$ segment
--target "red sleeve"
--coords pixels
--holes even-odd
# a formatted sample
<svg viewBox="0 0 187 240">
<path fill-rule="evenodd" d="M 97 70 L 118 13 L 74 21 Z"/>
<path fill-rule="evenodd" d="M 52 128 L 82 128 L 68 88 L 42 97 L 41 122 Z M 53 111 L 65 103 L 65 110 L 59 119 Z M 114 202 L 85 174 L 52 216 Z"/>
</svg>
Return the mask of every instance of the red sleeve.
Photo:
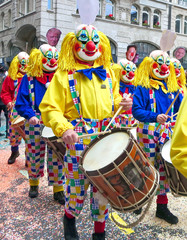
<svg viewBox="0 0 187 240">
<path fill-rule="evenodd" d="M 2 102 L 6 105 L 10 102 L 12 102 L 14 98 L 14 93 L 15 89 L 14 84 L 14 80 L 13 80 L 8 76 L 7 76 L 4 81 L 2 87 L 1 96 Z"/>
</svg>

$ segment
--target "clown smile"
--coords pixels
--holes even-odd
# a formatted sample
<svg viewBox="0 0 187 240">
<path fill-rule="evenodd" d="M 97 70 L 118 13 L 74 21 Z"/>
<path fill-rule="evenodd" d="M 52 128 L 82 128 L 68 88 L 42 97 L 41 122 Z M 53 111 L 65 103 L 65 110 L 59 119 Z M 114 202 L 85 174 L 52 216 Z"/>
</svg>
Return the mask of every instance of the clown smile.
<svg viewBox="0 0 187 240">
<path fill-rule="evenodd" d="M 88 56 L 93 56 L 97 51 L 92 52 L 83 50 L 84 53 Z"/>
</svg>

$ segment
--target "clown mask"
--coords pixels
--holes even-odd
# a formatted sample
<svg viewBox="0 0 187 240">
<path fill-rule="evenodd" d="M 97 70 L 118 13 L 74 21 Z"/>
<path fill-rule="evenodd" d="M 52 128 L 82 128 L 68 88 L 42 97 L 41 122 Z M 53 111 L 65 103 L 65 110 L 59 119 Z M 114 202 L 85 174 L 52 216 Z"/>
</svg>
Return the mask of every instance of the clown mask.
<svg viewBox="0 0 187 240">
<path fill-rule="evenodd" d="M 168 78 L 168 77 L 170 73 L 170 65 L 171 61 L 167 53 L 160 50 L 156 50 L 152 52 L 151 52 L 150 56 L 154 61 L 152 65 L 152 74 L 151 72 L 152 77 L 156 79 L 161 80 Z"/>
<path fill-rule="evenodd" d="M 39 48 L 42 53 L 43 57 L 42 61 L 43 69 L 44 71 L 49 72 L 54 72 L 57 68 L 58 52 L 56 48 L 51 46 L 47 44 L 44 44 L 39 47 L 41 48 Z"/>
<path fill-rule="evenodd" d="M 132 81 L 133 81 L 135 75 L 136 65 L 132 62 L 126 59 L 122 59 L 117 63 L 119 64 L 121 68 L 120 77 L 121 81 L 124 82 L 128 83 Z"/>
<path fill-rule="evenodd" d="M 175 70 L 176 78 L 179 78 L 181 74 L 181 68 L 182 66 L 179 60 L 175 58 L 172 58 L 171 61 L 173 63 Z"/>
<path fill-rule="evenodd" d="M 23 74 L 27 73 L 26 72 L 26 68 L 28 63 L 29 55 L 25 52 L 21 52 L 17 55 L 18 57 L 19 62 L 18 69 L 19 67 L 19 72 L 21 72 Z"/>
<path fill-rule="evenodd" d="M 95 27 L 91 25 L 81 25 L 77 28 L 76 33 L 76 39 L 74 47 L 74 52 L 75 56 L 78 60 L 86 62 L 90 62 L 94 61 L 100 57 L 101 56 L 101 52 L 100 39 L 99 35 Z"/>
</svg>

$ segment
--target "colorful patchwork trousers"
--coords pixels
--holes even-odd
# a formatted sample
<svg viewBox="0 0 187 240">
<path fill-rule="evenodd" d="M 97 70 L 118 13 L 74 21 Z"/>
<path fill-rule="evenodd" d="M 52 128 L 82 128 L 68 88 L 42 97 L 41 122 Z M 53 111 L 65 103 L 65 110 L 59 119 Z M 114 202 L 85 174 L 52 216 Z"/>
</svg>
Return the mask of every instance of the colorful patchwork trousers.
<svg viewBox="0 0 187 240">
<path fill-rule="evenodd" d="M 46 149 L 46 143 L 42 140 L 41 135 L 41 124 L 35 125 L 31 125 L 27 120 L 25 125 L 25 129 L 26 141 L 25 139 L 26 147 L 26 154 L 27 158 L 28 166 L 29 179 L 36 180 L 40 179 L 39 178 L 44 176 L 44 168 L 45 156 L 47 162 L 48 182 L 49 186 L 62 186 L 64 180 L 63 165 L 62 163 L 53 152 L 52 150 L 47 147 Z M 47 154 L 45 154 L 45 149 L 47 152 Z M 36 117 L 40 118 L 40 115 Z"/>
<path fill-rule="evenodd" d="M 102 205 L 96 197 L 97 193 L 97 189 L 93 185 L 89 183 L 89 181 L 81 171 L 79 168 L 79 162 L 80 156 L 82 152 L 95 137 L 90 137 L 88 138 L 80 139 L 81 143 L 77 143 L 70 145 L 66 145 L 66 154 L 64 159 L 65 163 L 66 173 L 66 201 L 65 208 L 68 213 L 76 217 L 80 214 L 84 204 L 86 198 L 89 185 L 90 185 L 90 204 L 91 216 L 93 221 L 97 221 L 104 222 L 108 217 L 108 210 L 107 205 Z M 106 119 L 102 121 L 94 120 L 87 120 L 87 124 L 89 124 L 93 127 L 96 132 L 104 131 L 110 120 L 111 119 Z M 75 127 L 75 130 L 79 136 L 80 135 L 85 134 L 85 127 L 82 123 Z M 110 126 L 113 127 L 114 125 Z"/>
<path fill-rule="evenodd" d="M 169 192 L 169 187 L 167 179 L 163 161 L 162 160 L 160 149 L 161 146 L 158 142 L 159 137 L 160 133 L 156 131 L 157 123 L 139 123 L 137 130 L 137 139 L 139 144 L 145 152 L 148 158 L 158 171 L 160 175 L 160 178 L 159 187 L 157 191 L 157 195 L 163 195 Z"/>
</svg>

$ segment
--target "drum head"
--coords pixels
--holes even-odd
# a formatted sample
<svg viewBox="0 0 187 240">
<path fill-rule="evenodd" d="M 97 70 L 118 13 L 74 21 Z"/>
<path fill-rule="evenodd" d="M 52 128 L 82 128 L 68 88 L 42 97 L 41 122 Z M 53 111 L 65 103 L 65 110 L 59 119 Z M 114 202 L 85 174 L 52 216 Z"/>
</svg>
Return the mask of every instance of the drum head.
<svg viewBox="0 0 187 240">
<path fill-rule="evenodd" d="M 19 124 L 21 122 L 25 121 L 25 118 L 20 116 L 16 118 L 12 123 L 12 125 Z"/>
<path fill-rule="evenodd" d="M 129 142 L 129 137 L 128 133 L 124 132 L 115 132 L 102 138 L 101 140 L 97 142 L 89 149 L 85 155 L 84 161 L 83 164 L 83 168 L 87 171 L 92 171 L 100 169 L 106 166 L 112 162 L 116 159 L 122 154 L 126 147 Z"/>
<path fill-rule="evenodd" d="M 169 140 L 165 143 L 164 144 L 161 151 L 162 158 L 167 162 L 172 164 L 170 156 L 171 142 L 171 140 Z"/>
<path fill-rule="evenodd" d="M 55 133 L 54 135 L 52 128 L 48 127 L 45 126 L 42 131 L 42 132 L 41 136 L 45 138 L 48 138 L 55 137 Z"/>
</svg>

